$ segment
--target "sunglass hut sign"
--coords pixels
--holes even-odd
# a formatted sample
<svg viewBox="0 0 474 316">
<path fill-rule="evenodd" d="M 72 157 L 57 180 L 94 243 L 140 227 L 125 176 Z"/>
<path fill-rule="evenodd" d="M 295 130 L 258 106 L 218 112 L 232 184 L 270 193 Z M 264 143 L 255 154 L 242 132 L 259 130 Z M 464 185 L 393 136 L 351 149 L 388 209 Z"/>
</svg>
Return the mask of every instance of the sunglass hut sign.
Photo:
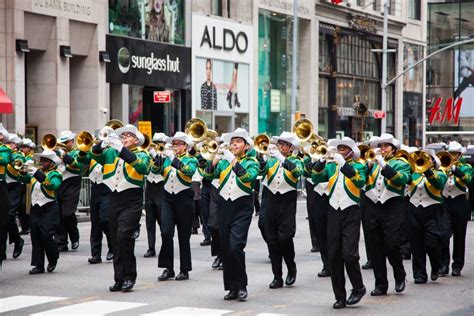
<svg viewBox="0 0 474 316">
<path fill-rule="evenodd" d="M 125 74 L 131 69 L 129 68 L 146 70 L 147 75 L 151 75 L 155 71 L 165 72 L 180 73 L 180 61 L 179 57 L 172 58 L 168 53 L 165 57 L 156 56 L 152 51 L 148 56 L 138 55 L 131 55 L 126 47 L 122 47 L 118 53 L 118 66 L 121 72 Z"/>
</svg>

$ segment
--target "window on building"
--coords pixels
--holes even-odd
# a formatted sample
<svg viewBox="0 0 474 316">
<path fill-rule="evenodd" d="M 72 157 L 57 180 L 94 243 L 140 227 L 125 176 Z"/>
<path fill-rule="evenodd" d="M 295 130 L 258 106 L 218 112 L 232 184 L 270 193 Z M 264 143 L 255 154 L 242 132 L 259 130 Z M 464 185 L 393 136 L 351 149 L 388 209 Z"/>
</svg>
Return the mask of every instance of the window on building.
<svg viewBox="0 0 474 316">
<path fill-rule="evenodd" d="M 412 19 L 421 20 L 421 0 L 408 0 L 408 17 Z"/>
<path fill-rule="evenodd" d="M 365 5 L 365 1 L 363 0 L 357 0 L 356 4 L 359 6 L 364 6 Z"/>
<path fill-rule="evenodd" d="M 391 15 L 395 15 L 396 11 L 396 0 L 387 0 L 388 10 L 388 14 Z"/>
<path fill-rule="evenodd" d="M 222 0 L 210 0 L 211 4 L 210 3 L 211 9 L 211 14 L 214 15 L 219 16 L 223 16 Z"/>
</svg>

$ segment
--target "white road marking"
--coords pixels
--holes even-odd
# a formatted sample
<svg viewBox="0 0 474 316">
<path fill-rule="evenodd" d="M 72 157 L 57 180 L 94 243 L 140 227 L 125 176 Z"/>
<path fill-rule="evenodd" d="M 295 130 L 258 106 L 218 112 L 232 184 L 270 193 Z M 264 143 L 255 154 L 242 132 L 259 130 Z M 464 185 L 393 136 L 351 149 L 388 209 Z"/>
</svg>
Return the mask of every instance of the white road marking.
<svg viewBox="0 0 474 316">
<path fill-rule="evenodd" d="M 0 313 L 3 313 L 15 310 L 33 306 L 52 302 L 67 299 L 63 297 L 36 296 L 18 295 L 20 296 L 14 296 L 0 299 Z"/>
<path fill-rule="evenodd" d="M 229 310 L 207 309 L 202 308 L 182 307 L 175 307 L 169 309 L 147 314 L 142 314 L 148 316 L 152 315 L 167 316 L 188 315 L 205 316 L 218 316 L 233 312 Z"/>
<path fill-rule="evenodd" d="M 96 315 L 105 315 L 111 313 L 122 311 L 139 307 L 147 305 L 148 304 L 111 301 L 96 300 L 72 305 L 56 309 L 49 310 L 41 313 L 35 314 L 34 315 Z"/>
</svg>

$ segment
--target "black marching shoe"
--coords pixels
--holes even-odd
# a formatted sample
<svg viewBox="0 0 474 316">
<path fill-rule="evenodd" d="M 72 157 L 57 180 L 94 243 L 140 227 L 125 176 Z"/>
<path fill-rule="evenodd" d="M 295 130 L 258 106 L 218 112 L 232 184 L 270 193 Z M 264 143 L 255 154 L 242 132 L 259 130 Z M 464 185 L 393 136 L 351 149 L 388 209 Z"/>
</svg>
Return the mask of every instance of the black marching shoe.
<svg viewBox="0 0 474 316">
<path fill-rule="evenodd" d="M 402 253 L 402 256 L 403 260 L 409 260 L 411 259 L 411 255 L 408 253 Z"/>
<path fill-rule="evenodd" d="M 47 268 L 47 272 L 50 273 L 54 271 L 56 267 L 57 263 L 57 260 L 56 262 L 52 262 L 48 263 Z"/>
<path fill-rule="evenodd" d="M 248 297 L 248 293 L 246 288 L 245 288 L 238 290 L 238 300 L 241 302 L 246 301 L 247 297 Z"/>
<path fill-rule="evenodd" d="M 154 257 L 156 256 L 156 252 L 155 249 L 148 249 L 144 255 L 145 258 L 149 258 Z"/>
<path fill-rule="evenodd" d="M 269 288 L 272 289 L 280 288 L 283 287 L 283 279 L 281 278 L 274 278 L 272 282 L 269 284 Z"/>
<path fill-rule="evenodd" d="M 427 283 L 427 280 L 422 278 L 415 278 L 414 281 L 415 284 L 423 284 Z"/>
<path fill-rule="evenodd" d="M 188 280 L 189 278 L 189 273 L 187 272 L 181 272 L 176 276 L 175 280 L 177 281 Z"/>
<path fill-rule="evenodd" d="M 21 255 L 23 248 L 24 244 L 24 240 L 21 238 L 16 242 L 15 242 L 13 254 L 13 258 L 17 258 Z"/>
<path fill-rule="evenodd" d="M 238 298 L 239 291 L 235 290 L 230 290 L 228 294 L 224 296 L 224 300 L 234 300 Z"/>
<path fill-rule="evenodd" d="M 363 265 L 362 264 L 362 269 L 366 270 L 368 269 L 372 269 L 372 264 L 370 260 L 368 261 Z"/>
<path fill-rule="evenodd" d="M 320 248 L 319 248 L 316 246 L 311 248 L 311 252 L 314 252 L 312 253 L 316 252 L 320 252 Z"/>
<path fill-rule="evenodd" d="M 171 279 L 175 277 L 175 272 L 173 270 L 165 269 L 162 274 L 162 275 L 158 277 L 158 281 L 163 281 Z"/>
<path fill-rule="evenodd" d="M 79 247 L 79 241 L 75 241 L 77 242 L 73 242 L 71 246 L 72 250 L 77 250 Z"/>
<path fill-rule="evenodd" d="M 122 287 L 123 283 L 121 282 L 115 282 L 114 285 L 113 285 L 109 287 L 109 291 L 113 292 L 117 292 L 122 290 Z"/>
<path fill-rule="evenodd" d="M 200 246 L 207 246 L 211 245 L 211 240 L 209 239 L 204 239 L 200 244 Z"/>
<path fill-rule="evenodd" d="M 406 284 L 405 280 L 404 280 L 400 282 L 396 282 L 395 287 L 395 291 L 398 293 L 400 293 L 404 291 L 405 290 Z"/>
<path fill-rule="evenodd" d="M 445 266 L 444 266 L 440 268 L 438 274 L 439 277 L 444 277 L 448 275 L 449 273 L 449 268 Z"/>
<path fill-rule="evenodd" d="M 324 268 L 317 274 L 319 278 L 320 277 L 330 277 L 330 273 L 328 269 Z"/>
<path fill-rule="evenodd" d="M 288 271 L 288 274 L 286 278 L 285 283 L 288 286 L 290 286 L 294 284 L 296 280 L 296 276 L 297 272 L 296 269 L 293 271 Z"/>
<path fill-rule="evenodd" d="M 91 264 L 97 264 L 102 263 L 101 257 L 97 256 L 92 256 L 94 257 L 88 258 L 88 262 Z"/>
<path fill-rule="evenodd" d="M 58 246 L 58 251 L 61 252 L 68 252 L 68 246 L 64 245 L 65 246 Z"/>
<path fill-rule="evenodd" d="M 341 309 L 346 307 L 346 301 L 344 300 L 338 300 L 333 304 L 333 308 L 336 309 Z"/>
<path fill-rule="evenodd" d="M 191 234 L 196 235 L 198 234 L 198 229 L 197 228 L 192 228 L 191 233 Z"/>
<path fill-rule="evenodd" d="M 130 280 L 125 280 L 122 286 L 121 287 L 121 291 L 124 292 L 128 292 L 132 291 L 132 290 L 134 286 L 135 282 Z"/>
<path fill-rule="evenodd" d="M 366 294 L 366 290 L 365 286 L 361 288 L 356 290 L 357 289 L 353 289 L 351 292 L 351 294 L 349 297 L 346 303 L 348 305 L 354 305 L 360 302 L 360 301 L 365 294 Z"/>
<path fill-rule="evenodd" d="M 432 281 L 436 281 L 438 278 L 438 276 L 439 270 L 437 271 L 433 271 L 431 274 L 431 279 Z"/>
<path fill-rule="evenodd" d="M 109 261 L 113 260 L 113 252 L 109 250 L 106 256 L 106 260 Z"/>
<path fill-rule="evenodd" d="M 461 274 L 461 269 L 457 268 L 453 268 L 452 271 L 452 276 L 460 276 Z"/>
<path fill-rule="evenodd" d="M 44 268 L 42 267 L 35 267 L 33 268 L 29 271 L 30 276 L 31 275 L 38 274 L 41 274 L 45 272 Z"/>
<path fill-rule="evenodd" d="M 215 269 L 219 268 L 222 264 L 222 260 L 220 256 L 217 256 L 212 264 L 212 268 Z"/>
<path fill-rule="evenodd" d="M 371 291 L 370 295 L 373 296 L 382 296 L 387 295 L 387 291 L 379 288 L 375 288 L 375 289 Z"/>
</svg>

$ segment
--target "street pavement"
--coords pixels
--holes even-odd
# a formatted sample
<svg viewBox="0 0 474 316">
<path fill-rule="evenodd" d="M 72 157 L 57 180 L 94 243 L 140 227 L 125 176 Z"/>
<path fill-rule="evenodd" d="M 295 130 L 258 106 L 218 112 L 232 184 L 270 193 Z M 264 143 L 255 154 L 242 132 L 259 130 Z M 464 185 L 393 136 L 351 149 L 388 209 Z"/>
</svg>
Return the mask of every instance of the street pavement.
<svg viewBox="0 0 474 316">
<path fill-rule="evenodd" d="M 407 288 L 403 294 L 395 294 L 392 272 L 389 266 L 389 294 L 383 297 L 371 297 L 369 294 L 375 284 L 372 270 L 362 270 L 363 278 L 368 293 L 358 305 L 341 310 L 332 310 L 334 299 L 330 278 L 318 278 L 316 274 L 321 270 L 322 265 L 319 253 L 310 253 L 310 241 L 305 202 L 301 200 L 298 205 L 295 245 L 298 274 L 295 286 L 269 290 L 268 285 L 273 279 L 267 248 L 257 227 L 257 217 L 253 217 L 246 249 L 249 297 L 247 302 L 224 301 L 223 297 L 226 293 L 223 288 L 222 271 L 211 269 L 210 247 L 201 247 L 202 234 L 191 236 L 193 267 L 188 281 L 174 281 L 158 282 L 157 278 L 163 270 L 157 268 L 157 258 L 144 258 L 143 255 L 147 249 L 145 218 L 141 221 L 142 227 L 135 251 L 137 257 L 138 277 L 134 291 L 130 293 L 112 293 L 107 289 L 113 282 L 113 264 L 105 261 L 105 250 L 103 256 L 104 264 L 89 265 L 87 260 L 90 255 L 89 240 L 90 222 L 80 222 L 81 244 L 78 250 L 61 253 L 57 269 L 52 273 L 30 276 L 31 241 L 27 235 L 23 254 L 17 259 L 11 259 L 12 247 L 8 248 L 8 258 L 0 272 L 0 313 L 15 315 L 37 314 L 42 315 L 71 315 L 75 314 L 92 315 L 142 315 L 315 315 L 319 314 L 408 315 L 474 315 L 474 224 L 470 222 L 468 228 L 466 265 L 460 277 L 445 277 L 423 285 L 414 285 L 410 260 L 403 261 L 407 272 Z M 362 264 L 366 261 L 363 236 L 361 232 L 360 255 Z M 178 248 L 175 237 L 175 271 L 179 271 Z M 348 294 L 351 285 L 347 279 Z"/>
</svg>

